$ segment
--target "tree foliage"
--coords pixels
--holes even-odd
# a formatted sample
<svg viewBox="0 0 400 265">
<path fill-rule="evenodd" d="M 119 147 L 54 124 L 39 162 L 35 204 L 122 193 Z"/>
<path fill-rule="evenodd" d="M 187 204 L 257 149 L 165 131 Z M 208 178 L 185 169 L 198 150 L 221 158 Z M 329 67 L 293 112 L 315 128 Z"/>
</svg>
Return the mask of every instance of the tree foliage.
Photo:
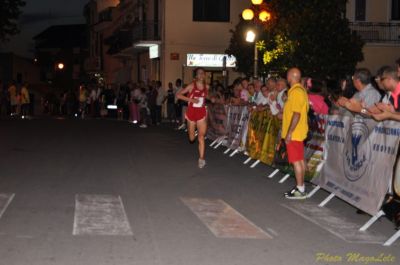
<svg viewBox="0 0 400 265">
<path fill-rule="evenodd" d="M 15 35 L 19 33 L 18 24 L 18 19 L 22 12 L 21 9 L 26 3 L 22 0 L 0 0 L 0 42 L 4 42 L 9 40 L 9 37 Z"/>
<path fill-rule="evenodd" d="M 349 27 L 349 23 L 345 16 L 347 0 L 324 1 L 318 0 L 271 0 L 266 3 L 267 10 L 272 14 L 271 20 L 266 23 L 246 22 L 241 19 L 232 34 L 231 41 L 227 53 L 235 55 L 238 61 L 238 71 L 248 75 L 253 72 L 252 65 L 253 52 L 252 44 L 246 42 L 244 38 L 246 30 L 250 27 L 256 27 L 259 35 L 259 41 L 264 41 L 266 47 L 260 50 L 260 73 L 267 73 L 273 70 L 283 74 L 289 67 L 297 66 L 308 76 L 323 78 L 339 78 L 352 72 L 358 62 L 363 60 L 362 48 L 363 42 Z"/>
</svg>

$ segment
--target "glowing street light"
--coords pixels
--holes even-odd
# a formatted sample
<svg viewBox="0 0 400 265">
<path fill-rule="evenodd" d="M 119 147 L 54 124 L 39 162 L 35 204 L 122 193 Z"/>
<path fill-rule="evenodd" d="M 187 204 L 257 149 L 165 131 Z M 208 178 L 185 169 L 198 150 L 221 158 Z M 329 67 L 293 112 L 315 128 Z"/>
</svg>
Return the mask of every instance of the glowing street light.
<svg viewBox="0 0 400 265">
<path fill-rule="evenodd" d="M 268 22 L 266 21 L 270 20 L 271 16 L 272 15 L 268 12 L 264 10 L 260 12 L 259 15 L 259 20 L 263 22 Z"/>
<path fill-rule="evenodd" d="M 251 8 L 244 9 L 242 12 L 242 16 L 244 20 L 249 21 L 253 20 L 253 25 L 254 23 L 256 27 L 263 24 L 271 19 L 271 13 L 265 10 L 267 5 L 263 4 L 263 0 L 251 0 L 253 7 Z M 257 37 L 255 32 L 251 30 L 250 30 L 246 32 L 246 41 L 249 42 L 254 43 L 254 77 L 257 78 L 258 76 L 258 52 L 256 42 L 256 37 Z"/>
<path fill-rule="evenodd" d="M 63 63 L 59 63 L 58 62 L 57 67 L 59 70 L 63 70 L 65 66 Z"/>
<path fill-rule="evenodd" d="M 263 0 L 253 0 L 251 1 L 253 5 L 261 5 L 263 2 Z"/>
<path fill-rule="evenodd" d="M 254 17 L 254 13 L 252 9 L 244 9 L 242 13 L 242 16 L 244 20 L 252 20 Z"/>
<path fill-rule="evenodd" d="M 250 30 L 248 30 L 246 34 L 246 41 L 252 43 L 255 41 L 256 35 L 254 31 Z"/>
</svg>

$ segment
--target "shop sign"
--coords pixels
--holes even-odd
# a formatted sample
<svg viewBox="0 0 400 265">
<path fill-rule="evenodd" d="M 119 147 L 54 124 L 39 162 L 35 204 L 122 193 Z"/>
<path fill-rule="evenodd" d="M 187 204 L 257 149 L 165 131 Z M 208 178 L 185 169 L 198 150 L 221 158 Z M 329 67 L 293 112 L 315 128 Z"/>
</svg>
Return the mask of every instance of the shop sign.
<svg viewBox="0 0 400 265">
<path fill-rule="evenodd" d="M 223 62 L 225 56 L 226 58 L 226 67 L 236 67 L 236 59 L 233 55 L 231 56 L 224 54 L 187 54 L 187 66 L 192 67 L 223 67 Z"/>
<path fill-rule="evenodd" d="M 179 60 L 179 56 L 180 58 L 179 53 L 171 53 L 170 56 L 170 60 Z"/>
<path fill-rule="evenodd" d="M 150 59 L 153 59 L 161 57 L 159 55 L 159 45 L 153 45 L 155 46 L 150 46 L 149 49 L 149 55 Z"/>
</svg>

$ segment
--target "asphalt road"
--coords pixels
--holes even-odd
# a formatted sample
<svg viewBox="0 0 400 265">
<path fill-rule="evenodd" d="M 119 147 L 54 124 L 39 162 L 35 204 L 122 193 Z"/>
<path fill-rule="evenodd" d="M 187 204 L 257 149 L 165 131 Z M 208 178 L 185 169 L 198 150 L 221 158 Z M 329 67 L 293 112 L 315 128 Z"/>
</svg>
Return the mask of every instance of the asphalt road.
<svg viewBox="0 0 400 265">
<path fill-rule="evenodd" d="M 126 122 L 98 120 L 35 119 L 31 120 L 0 120 L 0 195 L 4 196 L 0 203 L 0 265 L 45 265 L 49 264 L 76 265 L 128 265 L 132 264 L 155 265 L 214 265 L 337 264 L 366 264 L 360 259 L 383 254 L 391 260 L 372 262 L 368 264 L 400 264 L 399 241 L 390 247 L 382 247 L 376 240 L 388 239 L 394 232 L 393 226 L 387 219 L 381 219 L 371 228 L 366 241 L 353 241 L 347 230 L 351 225 L 360 226 L 368 220 L 369 216 L 356 214 L 356 210 L 342 201 L 335 199 L 326 206 L 328 212 L 319 212 L 317 205 L 328 193 L 321 191 L 307 201 L 288 202 L 281 195 L 295 184 L 293 178 L 282 184 L 278 183 L 279 175 L 272 179 L 266 177 L 274 170 L 262 164 L 252 169 L 242 164 L 245 158 L 242 154 L 229 158 L 223 154 L 223 146 L 216 150 L 208 148 L 206 154 L 207 166 L 201 170 L 197 168 L 197 146 L 189 144 L 185 134 L 174 130 L 168 126 L 140 129 Z M 254 228 L 266 237 L 256 238 L 246 238 L 246 233 Z M 315 213 L 302 212 L 301 207 L 317 209 Z M 318 215 L 331 225 L 329 229 L 320 222 Z M 358 259 L 348 260 L 352 252 L 358 255 Z M 197 204 L 191 208 L 185 199 Z M 94 204 L 92 198 L 98 198 Z M 90 231 L 90 225 L 96 226 Z M 117 198 L 112 203 L 110 198 Z"/>
</svg>

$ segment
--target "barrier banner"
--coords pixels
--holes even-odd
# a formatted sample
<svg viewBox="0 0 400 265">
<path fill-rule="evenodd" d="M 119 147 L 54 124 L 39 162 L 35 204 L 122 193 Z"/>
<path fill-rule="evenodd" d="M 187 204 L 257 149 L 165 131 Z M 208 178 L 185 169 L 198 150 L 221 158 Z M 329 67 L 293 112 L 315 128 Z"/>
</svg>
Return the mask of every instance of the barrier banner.
<svg viewBox="0 0 400 265">
<path fill-rule="evenodd" d="M 397 195 L 398 196 L 400 197 L 400 157 L 398 153 L 397 160 L 394 172 L 394 182 L 393 180 L 394 191 Z"/>
<path fill-rule="evenodd" d="M 323 160 L 323 155 L 325 140 L 325 131 L 326 115 L 313 115 L 309 117 L 309 138 L 305 143 L 305 149 L 304 153 L 307 166 L 307 170 L 305 176 L 305 180 L 309 181 L 313 178 L 318 174 L 317 168 Z"/>
<path fill-rule="evenodd" d="M 320 176 L 313 179 L 312 182 L 333 193 L 341 199 L 374 216 L 380 209 L 385 196 L 392 182 L 393 170 L 398 150 L 398 146 L 400 137 L 400 123 L 392 121 L 386 121 L 378 123 L 371 119 L 366 119 L 333 115 L 327 117 L 327 121 L 325 129 L 325 144 L 326 160 L 322 169 Z"/>
<path fill-rule="evenodd" d="M 244 121 L 242 128 L 242 133 L 241 141 L 239 149 L 240 151 L 244 151 L 247 150 L 247 137 L 249 125 L 250 117 L 251 113 L 248 112 Z"/>
<path fill-rule="evenodd" d="M 261 155 L 264 140 L 267 129 L 270 122 L 270 116 L 266 111 L 261 112 L 255 111 L 251 113 L 248 125 L 246 149 L 252 159 L 259 159 Z"/>
<path fill-rule="evenodd" d="M 282 125 L 281 121 L 275 116 L 270 115 L 268 118 L 267 128 L 265 134 L 263 141 L 260 158 L 259 157 L 260 161 L 268 165 L 272 165 L 274 161 L 275 149 L 277 142 L 277 138 Z"/>
<path fill-rule="evenodd" d="M 225 105 L 219 104 L 208 104 L 207 107 L 207 117 L 208 121 L 207 138 L 214 140 L 222 136 L 226 136 L 227 132 L 227 114 Z"/>
<path fill-rule="evenodd" d="M 244 130 L 247 126 L 249 116 L 248 112 L 247 107 L 237 106 L 229 106 L 228 124 L 227 147 L 231 149 L 231 150 L 235 150 L 239 148 L 241 146 L 242 142 L 242 135 L 244 131 Z"/>
</svg>

